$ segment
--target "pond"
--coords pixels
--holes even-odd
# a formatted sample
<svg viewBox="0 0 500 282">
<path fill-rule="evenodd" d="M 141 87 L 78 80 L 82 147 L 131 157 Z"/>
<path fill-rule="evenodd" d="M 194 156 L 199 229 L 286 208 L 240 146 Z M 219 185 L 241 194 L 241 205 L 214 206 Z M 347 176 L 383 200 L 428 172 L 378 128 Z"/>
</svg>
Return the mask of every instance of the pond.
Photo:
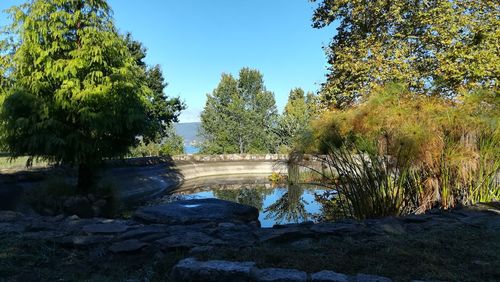
<svg viewBox="0 0 500 282">
<path fill-rule="evenodd" d="M 259 219 L 262 227 L 271 227 L 276 224 L 280 224 L 299 223 L 307 221 L 314 221 L 321 212 L 321 205 L 315 199 L 315 194 L 321 194 L 325 192 L 325 188 L 305 184 L 292 186 L 284 185 L 273 186 L 265 177 L 246 177 L 231 177 L 231 179 L 211 178 L 206 178 L 188 181 L 170 195 L 162 198 L 159 202 L 168 202 L 183 199 L 187 199 L 216 198 L 253 206 L 259 209 Z"/>
</svg>

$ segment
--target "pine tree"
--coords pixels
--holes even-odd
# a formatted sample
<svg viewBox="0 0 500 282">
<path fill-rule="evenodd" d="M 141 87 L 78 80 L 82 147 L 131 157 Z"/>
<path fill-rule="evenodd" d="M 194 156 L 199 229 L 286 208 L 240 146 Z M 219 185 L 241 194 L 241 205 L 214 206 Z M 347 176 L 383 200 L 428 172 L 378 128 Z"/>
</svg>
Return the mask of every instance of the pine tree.
<svg viewBox="0 0 500 282">
<path fill-rule="evenodd" d="M 151 106 L 147 98 L 151 96 L 151 91 L 143 80 L 144 72 L 129 51 L 125 42 L 114 27 L 109 6 L 105 0 L 86 1 L 82 0 L 35 0 L 9 10 L 14 21 L 9 29 L 13 45 L 5 41 L 1 57 L 12 61 L 7 77 L 12 81 L 1 110 L 6 146 L 13 157 L 25 155 L 45 159 L 51 162 L 78 165 L 78 191 L 85 194 L 92 183 L 92 171 L 102 160 L 126 154 L 130 146 L 136 144 L 137 136 L 146 134 L 153 125 L 148 116 L 148 110 Z"/>
</svg>

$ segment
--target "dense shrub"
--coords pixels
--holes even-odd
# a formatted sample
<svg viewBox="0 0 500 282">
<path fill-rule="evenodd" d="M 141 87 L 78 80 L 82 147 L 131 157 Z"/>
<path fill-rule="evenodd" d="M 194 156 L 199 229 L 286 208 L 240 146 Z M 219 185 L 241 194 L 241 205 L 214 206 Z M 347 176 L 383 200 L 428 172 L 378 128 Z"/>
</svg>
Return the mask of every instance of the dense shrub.
<svg viewBox="0 0 500 282">
<path fill-rule="evenodd" d="M 408 167 L 398 168 L 396 176 L 407 170 L 418 176 L 420 189 L 418 197 L 418 204 L 421 211 L 436 205 L 446 209 L 459 204 L 470 204 L 480 201 L 500 200 L 498 176 L 500 166 L 499 121 L 498 108 L 500 99 L 495 92 L 483 91 L 464 95 L 459 99 L 450 99 L 414 94 L 401 85 L 394 84 L 383 88 L 379 88 L 356 106 L 343 110 L 326 111 L 321 118 L 313 123 L 313 133 L 306 149 L 321 155 L 327 153 L 337 158 L 342 156 L 344 152 L 339 155 L 337 151 L 343 148 L 354 153 L 358 151 L 369 155 L 373 165 L 374 156 L 381 158 L 395 159 L 395 161 L 382 164 L 390 167 L 391 163 L 408 164 Z M 355 186 L 360 184 L 356 177 L 350 177 L 352 189 L 363 189 Z M 373 166 L 361 166 L 361 170 L 379 170 L 378 163 Z M 368 173 L 364 171 L 361 175 Z"/>
</svg>

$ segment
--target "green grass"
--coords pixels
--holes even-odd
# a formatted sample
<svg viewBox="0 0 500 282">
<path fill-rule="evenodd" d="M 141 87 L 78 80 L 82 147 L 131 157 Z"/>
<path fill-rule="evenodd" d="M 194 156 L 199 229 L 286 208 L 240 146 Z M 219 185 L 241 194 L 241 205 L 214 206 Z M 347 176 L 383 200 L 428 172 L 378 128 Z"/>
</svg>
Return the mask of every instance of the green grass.
<svg viewBox="0 0 500 282">
<path fill-rule="evenodd" d="M 156 258 L 152 255 L 143 254 L 125 255 L 114 255 L 110 254 L 102 255 L 91 255 L 92 251 L 77 249 L 66 249 L 52 241 L 46 241 L 26 239 L 21 235 L 14 236 L 10 235 L 1 235 L 0 240 L 0 281 L 129 281 L 170 281 L 169 273 L 171 268 L 181 259 L 187 256 L 181 251 L 166 253 L 163 258 Z"/>
<path fill-rule="evenodd" d="M 219 259 L 234 261 L 255 261 L 259 267 L 294 268 L 309 272 L 314 272 L 326 269 L 352 275 L 362 273 L 386 276 L 398 281 L 409 281 L 415 279 L 449 281 L 500 281 L 500 233 L 496 230 L 480 226 L 471 226 L 459 224 L 436 224 L 429 230 L 398 235 L 379 235 L 354 237 L 344 236 L 334 236 L 311 239 L 307 244 L 287 243 L 265 243 L 246 248 L 222 248 L 197 256 L 202 260 Z M 94 250 L 64 248 L 52 241 L 30 239 L 21 234 L 0 235 L 0 277 L 6 279 L 1 281 L 123 281 L 139 279 L 141 281 L 172 281 L 169 275 L 171 268 L 181 259 L 187 257 L 187 253 L 182 251 L 172 251 L 159 258 L 152 254 L 139 253 L 131 255 L 100 254 Z"/>
<path fill-rule="evenodd" d="M 29 157 L 21 157 L 14 159 L 9 158 L 11 157 L 5 156 L 0 156 L 0 170 L 22 170 L 26 169 L 26 165 L 28 158 Z M 48 163 L 45 161 L 38 160 L 33 160 L 33 165 L 32 167 L 38 168 L 43 167 L 47 167 Z"/>
<path fill-rule="evenodd" d="M 243 249 L 234 249 L 228 248 L 215 252 L 200 255 L 200 259 L 223 259 L 237 261 L 255 261 L 259 267 L 271 267 L 294 268 L 309 272 L 314 272 L 326 269 L 353 275 L 358 273 L 373 274 L 389 277 L 397 281 L 408 281 L 416 279 L 450 281 L 500 281 L 500 232 L 472 227 L 445 226 L 436 230 L 412 234 L 372 237 L 360 239 L 342 236 L 326 238 L 312 243 L 305 248 L 291 244 L 271 245 L 265 244 Z"/>
</svg>

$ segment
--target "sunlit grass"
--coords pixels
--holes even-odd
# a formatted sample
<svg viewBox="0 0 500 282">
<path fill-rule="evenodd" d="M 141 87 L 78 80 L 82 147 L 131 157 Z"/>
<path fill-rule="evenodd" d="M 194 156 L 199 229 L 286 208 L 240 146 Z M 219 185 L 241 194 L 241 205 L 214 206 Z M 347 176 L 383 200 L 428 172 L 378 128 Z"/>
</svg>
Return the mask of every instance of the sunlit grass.
<svg viewBox="0 0 500 282">
<path fill-rule="evenodd" d="M 0 156 L 0 169 L 11 170 L 22 170 L 27 168 L 26 166 L 28 159 L 28 157 L 21 157 L 13 159 L 7 156 Z M 30 167 L 35 168 L 47 167 L 48 163 L 46 161 L 38 160 L 33 160 L 32 166 Z"/>
</svg>

